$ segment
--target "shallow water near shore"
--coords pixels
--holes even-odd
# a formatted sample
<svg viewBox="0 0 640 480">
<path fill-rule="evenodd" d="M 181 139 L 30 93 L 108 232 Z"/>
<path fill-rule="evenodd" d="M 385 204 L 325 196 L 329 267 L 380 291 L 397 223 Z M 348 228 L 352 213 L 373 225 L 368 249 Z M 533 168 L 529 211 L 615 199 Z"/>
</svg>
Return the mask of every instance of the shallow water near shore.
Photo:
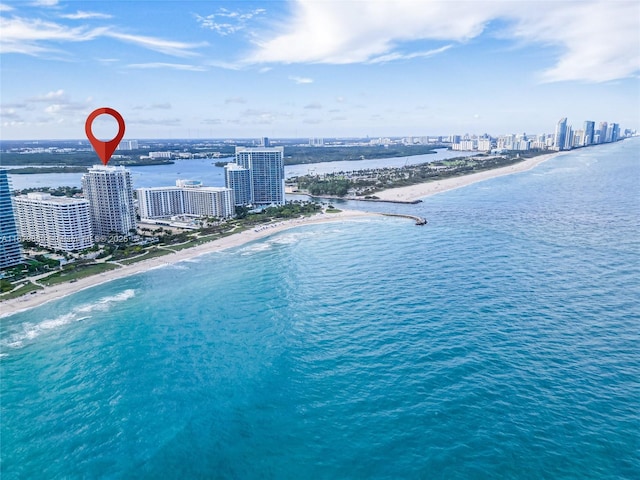
<svg viewBox="0 0 640 480">
<path fill-rule="evenodd" d="M 427 216 L 430 225 L 420 228 L 403 219 L 377 218 L 296 228 L 253 243 L 115 281 L 1 320 L 1 478 L 114 477 L 183 478 L 634 478 L 640 470 L 640 342 L 640 289 L 639 140 L 634 139 L 562 155 L 524 173 L 501 177 L 431 197 L 417 205 L 387 205 L 389 211 Z M 382 205 L 348 201 L 345 206 L 379 211 Z"/>
</svg>

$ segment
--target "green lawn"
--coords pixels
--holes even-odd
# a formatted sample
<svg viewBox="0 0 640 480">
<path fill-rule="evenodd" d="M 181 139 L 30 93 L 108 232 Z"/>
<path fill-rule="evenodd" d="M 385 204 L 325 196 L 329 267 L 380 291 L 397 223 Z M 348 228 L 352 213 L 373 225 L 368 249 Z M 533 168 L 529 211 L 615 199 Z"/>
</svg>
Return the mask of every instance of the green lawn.
<svg viewBox="0 0 640 480">
<path fill-rule="evenodd" d="M 10 292 L 0 295 L 0 301 L 16 298 L 29 293 L 35 291 L 43 289 L 43 287 L 34 284 L 30 282 L 29 283 L 18 288 Z"/>
<path fill-rule="evenodd" d="M 158 249 L 149 251 L 141 255 L 134 257 L 118 261 L 121 265 L 129 265 L 140 261 L 144 261 L 153 258 L 163 256 L 174 252 L 169 250 L 163 249 Z"/>
<path fill-rule="evenodd" d="M 93 264 L 77 266 L 69 271 L 65 271 L 57 272 L 41 280 L 40 283 L 47 286 L 68 282 L 77 279 L 83 278 L 119 268 L 119 266 L 102 262 L 101 264 Z"/>
</svg>

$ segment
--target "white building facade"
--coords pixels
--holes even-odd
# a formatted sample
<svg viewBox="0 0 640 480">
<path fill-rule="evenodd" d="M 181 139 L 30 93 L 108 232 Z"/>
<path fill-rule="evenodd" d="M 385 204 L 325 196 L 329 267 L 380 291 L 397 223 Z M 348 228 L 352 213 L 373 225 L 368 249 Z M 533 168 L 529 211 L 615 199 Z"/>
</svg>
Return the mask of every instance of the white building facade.
<svg viewBox="0 0 640 480">
<path fill-rule="evenodd" d="M 46 193 L 30 193 L 25 196 L 19 196 L 14 199 L 19 233 L 20 237 L 24 240 L 29 240 L 49 249 L 67 251 L 76 251 L 91 247 L 94 243 L 90 213 L 90 206 L 88 200 L 73 198 L 52 196 Z"/>
<path fill-rule="evenodd" d="M 221 187 L 204 187 L 198 182 L 193 182 L 178 180 L 175 187 L 157 187 L 137 189 L 138 206 L 141 219 L 154 219 L 180 215 L 199 217 L 230 218 L 235 215 L 235 203 L 232 189 Z"/>
<path fill-rule="evenodd" d="M 129 171 L 122 166 L 114 167 L 95 165 L 82 177 L 82 185 L 84 196 L 89 201 L 93 232 L 98 237 L 107 237 L 113 234 L 131 236 L 135 230 L 137 225 L 131 176 Z"/>
</svg>

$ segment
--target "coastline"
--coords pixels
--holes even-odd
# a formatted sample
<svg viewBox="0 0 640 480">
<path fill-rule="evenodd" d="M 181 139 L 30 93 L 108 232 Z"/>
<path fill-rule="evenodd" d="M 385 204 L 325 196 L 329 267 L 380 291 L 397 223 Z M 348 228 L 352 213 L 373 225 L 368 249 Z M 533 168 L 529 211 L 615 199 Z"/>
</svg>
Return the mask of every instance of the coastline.
<svg viewBox="0 0 640 480">
<path fill-rule="evenodd" d="M 107 282 L 144 272 L 167 265 L 171 265 L 206 254 L 240 246 L 301 225 L 312 225 L 333 222 L 349 221 L 380 215 L 375 213 L 348 210 L 344 210 L 338 213 L 320 213 L 313 216 L 286 220 L 277 223 L 264 225 L 200 245 L 182 250 L 171 254 L 145 260 L 95 275 L 79 279 L 73 283 L 64 283 L 47 287 L 32 294 L 28 294 L 12 299 L 0 302 L 0 319 L 42 305 L 46 303 Z"/>
<path fill-rule="evenodd" d="M 409 203 L 414 203 L 424 197 L 451 190 L 464 187 L 478 182 L 501 176 L 527 171 L 546 161 L 568 152 L 555 152 L 553 153 L 540 155 L 523 161 L 516 164 L 462 176 L 447 178 L 442 180 L 423 183 L 402 187 L 388 189 L 377 192 L 375 194 L 381 202 Z M 356 197 L 355 200 L 363 200 Z"/>
<path fill-rule="evenodd" d="M 0 302 L 0 319 L 41 305 L 91 287 L 167 265 L 172 265 L 205 254 L 240 246 L 298 226 L 345 221 L 381 215 L 383 214 L 351 210 L 344 210 L 338 213 L 323 213 L 308 217 L 285 220 L 274 224 L 264 225 L 200 245 L 170 254 L 142 261 L 99 274 L 79 279 L 73 283 L 63 283 L 12 299 Z M 388 189 L 376 193 L 380 202 L 415 203 L 421 198 L 470 185 L 474 183 L 497 177 L 526 171 L 565 152 L 553 152 L 555 153 L 540 155 L 523 161 L 517 164 L 467 175 L 403 187 Z"/>
</svg>

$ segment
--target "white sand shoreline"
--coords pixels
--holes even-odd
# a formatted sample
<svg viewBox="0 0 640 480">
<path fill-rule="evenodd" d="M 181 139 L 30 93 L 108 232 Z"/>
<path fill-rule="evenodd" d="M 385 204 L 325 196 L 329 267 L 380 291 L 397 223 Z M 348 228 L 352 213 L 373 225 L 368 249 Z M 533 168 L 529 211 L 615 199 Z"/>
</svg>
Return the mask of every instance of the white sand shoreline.
<svg viewBox="0 0 640 480">
<path fill-rule="evenodd" d="M 332 222 L 348 221 L 379 215 L 374 213 L 344 210 L 338 213 L 327 213 L 319 214 L 309 217 L 285 220 L 277 223 L 257 226 L 253 229 L 248 230 L 166 255 L 145 260 L 99 274 L 79 279 L 73 283 L 64 283 L 44 288 L 33 294 L 28 294 L 12 299 L 0 302 L 0 318 L 33 308 L 95 286 L 112 281 L 195 258 L 202 255 L 244 245 L 255 240 L 263 239 L 277 233 L 302 225 L 311 225 Z"/>
<path fill-rule="evenodd" d="M 527 171 L 546 161 L 566 152 L 555 152 L 548 154 L 540 155 L 509 166 L 484 171 L 458 177 L 453 177 L 440 180 L 384 190 L 375 194 L 381 201 L 413 202 L 422 198 L 439 193 L 467 186 L 474 183 L 505 175 Z"/>
</svg>

